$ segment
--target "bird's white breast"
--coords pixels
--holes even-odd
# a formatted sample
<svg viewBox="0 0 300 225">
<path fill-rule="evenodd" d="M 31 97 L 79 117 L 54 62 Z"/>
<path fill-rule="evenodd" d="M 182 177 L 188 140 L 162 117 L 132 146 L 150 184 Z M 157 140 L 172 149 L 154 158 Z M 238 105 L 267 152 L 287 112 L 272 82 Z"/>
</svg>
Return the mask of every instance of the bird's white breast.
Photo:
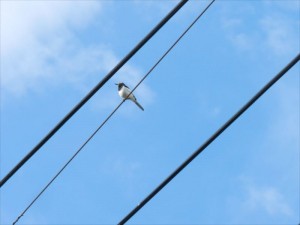
<svg viewBox="0 0 300 225">
<path fill-rule="evenodd" d="M 124 98 L 126 98 L 129 94 L 131 95 L 127 98 L 134 100 L 135 100 L 135 97 L 131 94 L 129 93 L 131 92 L 128 88 L 124 87 L 122 87 L 118 92 L 121 97 Z"/>
</svg>

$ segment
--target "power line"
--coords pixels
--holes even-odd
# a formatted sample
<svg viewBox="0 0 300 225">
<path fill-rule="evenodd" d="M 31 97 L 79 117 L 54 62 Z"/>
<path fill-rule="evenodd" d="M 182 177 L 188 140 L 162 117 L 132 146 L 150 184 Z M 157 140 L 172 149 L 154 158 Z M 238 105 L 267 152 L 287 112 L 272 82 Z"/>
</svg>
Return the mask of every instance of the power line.
<svg viewBox="0 0 300 225">
<path fill-rule="evenodd" d="M 119 104 L 109 115 L 101 124 L 88 138 L 75 153 L 65 164 L 57 173 L 40 192 L 31 202 L 25 209 L 17 218 L 13 223 L 13 225 L 15 225 L 19 220 L 29 209 L 36 201 L 46 190 L 56 179 L 71 162 L 80 152 L 86 145 L 97 133 L 113 115 L 120 107 L 125 101 L 127 99 L 123 99 Z M 178 43 L 193 26 L 201 17 L 215 1 L 216 0 L 212 0 L 210 3 L 199 15 L 186 29 L 168 49 L 151 68 L 143 77 L 132 90 L 128 95 L 128 96 L 136 90 L 136 89 L 150 74 L 159 64 L 168 54 Z"/>
<path fill-rule="evenodd" d="M 123 103 L 126 100 L 124 99 L 112 112 L 104 121 L 90 136 L 84 143 L 75 153 L 59 171 L 42 190 L 33 200 L 26 208 L 18 217 L 13 223 L 13 225 L 15 225 L 19 220 L 26 212 L 36 201 L 46 190 L 54 181 L 63 171 L 71 162 L 79 153 L 86 145 L 96 134 L 104 125 L 118 109 Z"/>
<path fill-rule="evenodd" d="M 181 0 L 169 13 L 166 17 L 161 20 L 136 46 L 112 69 L 85 97 L 57 124 L 30 152 L 0 181 L 0 188 L 27 162 L 55 133 L 83 106 L 112 76 L 133 56 L 154 36 L 154 34 L 158 32 L 168 21 L 170 19 L 186 4 L 188 0 Z"/>
<path fill-rule="evenodd" d="M 220 128 L 203 144 L 188 158 L 175 170 L 159 185 L 139 204 L 120 221 L 117 225 L 123 225 L 130 219 L 142 208 L 157 194 L 174 178 L 188 165 L 207 147 L 220 135 L 237 119 L 248 109 L 271 87 L 288 71 L 300 60 L 300 54 L 299 54 L 286 66 L 271 80 L 255 95 L 235 114 Z"/>
</svg>

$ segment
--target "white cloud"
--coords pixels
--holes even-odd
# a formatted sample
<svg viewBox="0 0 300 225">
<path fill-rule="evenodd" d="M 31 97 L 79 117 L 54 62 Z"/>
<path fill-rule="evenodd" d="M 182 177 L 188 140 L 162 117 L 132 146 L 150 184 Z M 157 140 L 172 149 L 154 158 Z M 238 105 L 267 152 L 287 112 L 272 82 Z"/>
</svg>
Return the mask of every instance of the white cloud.
<svg viewBox="0 0 300 225">
<path fill-rule="evenodd" d="M 298 44 L 298 48 L 299 46 L 299 42 L 297 41 L 299 37 L 299 28 L 298 31 L 298 37 L 297 39 L 295 31 L 293 28 L 293 22 L 288 20 L 283 17 L 279 16 L 267 16 L 263 18 L 262 18 L 260 22 L 262 30 L 265 34 L 265 38 L 264 43 L 276 54 L 280 55 L 289 53 L 293 52 L 293 48 L 294 50 Z M 299 21 L 298 23 L 298 28 L 299 26 Z"/>
<path fill-rule="evenodd" d="M 276 95 L 277 99 L 278 108 L 279 108 L 278 112 L 275 116 L 276 120 L 272 124 L 269 129 L 269 139 L 271 139 L 271 142 L 275 142 L 281 146 L 285 146 L 286 147 L 292 144 L 293 145 L 299 146 L 300 137 L 299 134 L 300 130 L 299 125 L 300 120 L 299 115 L 299 102 L 300 98 L 299 93 L 299 87 L 297 83 L 299 84 L 299 78 L 295 83 L 281 82 L 278 86 L 278 90 Z M 288 74 L 291 76 L 297 76 L 297 73 L 299 73 L 299 66 L 298 69 L 294 74 L 292 73 Z M 295 151 L 298 152 L 298 150 L 296 147 Z"/>
<path fill-rule="evenodd" d="M 99 77 L 102 77 L 118 63 L 119 59 L 117 55 L 105 45 L 100 43 L 94 44 L 81 40 L 78 36 L 78 33 L 82 32 L 92 24 L 94 19 L 101 13 L 104 6 L 101 1 L 80 1 L 76 2 L 68 1 L 6 1 L 1 3 L 1 89 L 5 96 L 17 96 L 21 97 L 33 91 L 35 92 L 48 89 L 54 86 L 67 84 L 86 93 L 91 88 L 91 84 L 99 82 Z M 121 75 L 118 81 L 122 81 L 127 82 L 132 88 L 142 76 L 142 72 L 130 65 L 126 65 L 120 72 Z M 136 91 L 139 98 L 142 98 L 144 103 L 152 102 L 154 94 L 149 87 L 143 83 Z M 119 101 L 118 96 L 110 92 L 105 101 L 94 107 L 100 109 L 110 107 Z M 117 77 L 113 79 L 117 82 Z"/>
<path fill-rule="evenodd" d="M 226 29 L 234 29 L 242 25 L 243 23 L 243 21 L 241 19 L 237 18 L 223 18 L 222 23 L 223 28 Z"/>
<path fill-rule="evenodd" d="M 299 21 L 296 15 L 297 11 L 290 5 L 297 5 L 288 0 L 290 7 L 282 7 L 278 7 L 277 1 L 270 1 L 267 5 L 264 0 L 260 5 L 253 2 L 237 2 L 239 7 L 253 9 L 251 10 L 241 10 L 234 11 L 225 4 L 221 16 L 221 23 L 227 37 L 238 50 L 247 51 L 251 51 L 257 53 L 265 50 L 280 55 L 286 55 L 294 52 L 297 47 L 299 48 Z M 255 11 L 255 7 L 260 7 L 260 10 Z M 262 14 L 258 11 L 264 12 Z M 286 2 L 282 3 L 286 5 Z M 229 6 L 233 7 L 233 4 Z"/>
<path fill-rule="evenodd" d="M 248 50 L 252 49 L 253 45 L 252 42 L 253 42 L 252 38 L 248 35 L 244 33 L 238 33 L 234 35 L 232 35 L 229 37 L 232 42 L 236 45 L 238 49 L 243 50 Z"/>
<path fill-rule="evenodd" d="M 148 12 L 153 10 L 156 12 L 155 16 L 167 15 L 166 14 L 178 3 L 171 1 L 149 1 L 133 0 L 133 2 L 137 8 L 138 9 L 137 11 L 142 17 L 147 19 L 148 20 L 153 20 L 153 14 Z"/>
<path fill-rule="evenodd" d="M 222 26 L 226 33 L 227 38 L 228 38 L 236 48 L 242 51 L 248 50 L 252 49 L 255 42 L 255 38 L 254 37 L 252 33 L 251 35 L 251 30 L 247 30 L 247 31 L 242 28 L 244 28 L 246 23 L 243 19 L 235 17 L 226 17 L 222 19 Z"/>
<path fill-rule="evenodd" d="M 36 1 L 5 1 L 1 3 L 1 38 L 2 44 L 1 53 L 6 57 L 16 53 L 16 52 L 21 51 L 26 47 L 31 47 L 27 45 L 30 45 L 49 41 L 57 36 L 62 37 L 67 36 L 72 28 L 84 27 L 101 9 L 101 4 L 97 2 L 71 2 L 65 1 L 61 2 L 51 1 L 44 2 Z"/>
<path fill-rule="evenodd" d="M 36 88 L 43 83 L 58 77 L 63 75 L 59 71 L 60 67 L 69 56 L 75 55 L 74 59 L 89 50 L 82 48 L 76 49 L 78 43 L 76 38 L 72 33 L 72 29 L 79 29 L 85 26 L 101 9 L 101 4 L 98 2 L 76 2 L 62 1 L 64 2 L 50 1 L 43 2 L 37 1 L 5 1 L 1 3 L 1 85 L 1 87 L 8 92 L 17 95 L 21 95 L 32 89 Z"/>
<path fill-rule="evenodd" d="M 296 214 L 298 207 L 294 200 L 299 198 L 299 184 L 298 180 L 299 176 L 299 106 L 299 79 L 295 79 L 298 71 L 292 70 L 287 75 L 292 77 L 279 83 L 271 93 L 273 101 L 268 107 L 271 107 L 270 119 L 265 121 L 266 127 L 263 131 L 261 140 L 257 139 L 254 154 L 245 163 L 247 167 L 241 170 L 241 173 L 254 175 L 240 177 L 242 188 L 237 192 L 238 200 L 234 199 L 236 204 L 240 210 L 240 221 L 246 218 L 283 218 L 287 221 L 296 218 Z"/>
<path fill-rule="evenodd" d="M 252 186 L 248 186 L 246 196 L 245 203 L 244 203 L 246 208 L 250 211 L 258 211 L 262 210 L 266 212 L 271 215 L 284 215 L 289 216 L 293 214 L 293 212 L 291 208 L 286 201 L 284 197 L 276 188 L 272 187 L 259 187 L 251 185 Z"/>
<path fill-rule="evenodd" d="M 300 72 L 294 69 L 288 73 L 289 79 L 284 79 L 280 82 L 271 91 L 272 99 L 270 104 L 265 104 L 270 112 L 269 117 L 265 122 L 266 128 L 263 123 L 260 129 L 263 129 L 261 135 L 262 139 L 258 138 L 250 148 L 257 148 L 252 153 L 248 155 L 245 163 L 246 167 L 241 169 L 240 173 L 247 174 L 240 177 L 241 185 L 237 185 L 235 196 L 230 200 L 230 204 L 234 203 L 234 213 L 238 208 L 238 214 L 233 217 L 238 221 L 257 220 L 258 224 L 266 219 L 273 220 L 280 218 L 284 221 L 294 221 L 297 216 L 298 205 L 295 199 L 299 199 L 299 142 L 300 138 L 299 133 L 299 79 L 297 75 Z"/>
<path fill-rule="evenodd" d="M 265 3 L 268 6 L 266 7 L 274 6 L 278 7 L 276 8 L 282 11 L 286 10 L 287 11 L 292 11 L 299 12 L 300 2 L 296 0 L 292 0 L 278 1 L 270 0 L 266 0 Z"/>
</svg>

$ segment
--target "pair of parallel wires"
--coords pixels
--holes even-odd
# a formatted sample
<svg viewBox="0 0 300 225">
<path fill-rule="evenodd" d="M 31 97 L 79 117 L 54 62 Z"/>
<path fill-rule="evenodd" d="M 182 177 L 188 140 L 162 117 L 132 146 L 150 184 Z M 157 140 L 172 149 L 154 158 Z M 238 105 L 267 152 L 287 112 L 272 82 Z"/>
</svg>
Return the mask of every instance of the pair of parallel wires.
<svg viewBox="0 0 300 225">
<path fill-rule="evenodd" d="M 39 193 L 31 202 L 25 209 L 17 218 L 13 223 L 13 225 L 17 223 L 21 217 L 25 214 L 38 199 L 49 187 L 66 168 L 73 160 L 83 149 L 88 143 L 98 132 L 108 121 L 127 99 L 125 97 L 119 104 L 98 127 L 87 139 L 81 146 L 56 174 Z M 139 86 L 150 74 L 161 62 L 171 51 L 186 34 L 202 16 L 210 7 L 216 0 L 212 0 L 205 8 L 177 39 L 159 59 L 151 68 L 142 78 L 136 85 L 128 96 L 136 90 Z M 148 35 L 141 41 L 145 44 L 147 39 L 150 39 L 154 34 L 159 29 L 163 26 L 162 23 L 166 23 L 175 13 L 179 11 L 179 9 L 189 0 L 183 0 L 152 30 L 152 36 Z M 38 144 L 37 147 L 31 151 L 35 153 L 40 148 Z M 116 72 L 111 72 L 106 76 L 113 75 L 118 71 L 114 69 L 112 70 Z M 122 62 L 126 63 L 124 59 L 117 65 L 123 64 Z M 139 43 L 138 46 L 143 47 Z M 94 93 L 93 89 L 90 93 Z M 121 65 L 116 67 L 121 68 Z M 20 162 L 21 167 L 22 166 L 22 162 Z M 81 106 L 81 103 L 77 104 Z M 40 141 L 44 143 L 44 140 Z M 136 51 L 138 50 L 136 46 Z M 98 83 L 97 87 L 100 85 Z M 96 93 L 96 88 L 94 88 Z M 80 102 L 83 102 L 86 98 L 85 99 Z M 71 111 L 69 114 L 73 113 Z M 24 163 L 29 159 L 28 158 Z M 7 181 L 5 180 L 4 184 Z M 128 58 L 126 61 L 130 59 Z M 98 87 L 100 88 L 98 90 L 102 87 Z"/>
<path fill-rule="evenodd" d="M 122 219 L 117 225 L 123 225 L 130 219 L 142 208 L 159 192 L 203 151 L 209 145 L 220 135 L 237 119 L 248 109 L 272 86 L 287 72 L 300 60 L 300 54 L 299 54 L 287 65 L 271 80 L 258 92 L 235 114 L 205 142 L 188 158 L 175 170 L 159 185 L 139 204 Z M 15 225 L 19 220 L 27 211 L 55 180 L 64 170 L 86 145 L 97 133 L 106 123 L 120 107 L 124 103 L 126 99 L 123 99 L 119 104 L 88 138 L 75 153 L 58 172 L 41 191 L 26 208 L 14 222 Z M 174 43 L 151 68 L 137 84 L 132 90 L 128 96 L 138 88 L 138 87 L 160 63 L 178 43 L 193 26 L 209 8 L 216 0 L 212 0 L 208 5 L 192 23 L 188 27 L 180 36 Z M 129 57 L 126 61 L 122 60 L 106 77 L 107 80 L 100 86 L 99 83 L 89 94 L 94 92 L 95 93 L 103 86 L 105 82 L 109 80 L 129 59 Z M 165 18 L 165 22 L 173 16 L 188 0 L 182 0 Z M 83 102 L 83 100 L 76 106 L 80 107 L 77 110 L 88 101 L 88 100 L 93 94 L 80 106 L 79 105 Z M 66 119 L 70 113 L 64 118 Z M 144 41 L 147 42 L 145 37 Z M 37 149 L 38 150 L 44 143 Z M 116 68 L 119 66 L 120 66 L 117 70 Z M 4 181 L 3 185 L 7 181 Z M 75 111 L 70 117 L 76 112 Z M 154 28 L 152 31 L 156 30 Z M 153 32 L 152 36 L 155 34 Z M 140 48 L 143 46 L 141 44 Z M 52 138 L 50 136 L 48 139 Z M 62 124 L 58 129 L 63 125 Z M 122 66 L 122 62 L 124 62 Z M 117 71 L 113 72 L 115 70 Z"/>
</svg>

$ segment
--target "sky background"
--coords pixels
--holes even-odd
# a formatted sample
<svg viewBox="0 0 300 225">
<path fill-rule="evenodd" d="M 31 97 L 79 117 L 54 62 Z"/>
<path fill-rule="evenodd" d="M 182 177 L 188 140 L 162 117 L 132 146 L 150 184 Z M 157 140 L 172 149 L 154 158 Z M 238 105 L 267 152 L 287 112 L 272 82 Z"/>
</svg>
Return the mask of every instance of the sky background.
<svg viewBox="0 0 300 225">
<path fill-rule="evenodd" d="M 295 0 L 277 1 L 249 1 L 220 0 L 215 2 L 203 17 L 134 93 L 138 100 L 145 109 L 144 113 L 130 101 L 125 103 L 50 187 L 20 220 L 18 224 L 116 224 L 191 154 L 265 84 L 300 52 L 299 39 L 300 2 Z M 174 0 L 156 1 L 152 0 L 100 1 L 1 1 L 1 179 L 118 63 L 178 2 Z M 298 62 L 288 73 L 181 173 L 127 223 L 130 224 L 296 224 L 300 222 L 299 165 L 299 80 L 300 66 Z M 0 224 L 11 224 L 62 166 L 120 102 L 115 82 L 124 82 L 132 88 L 209 2 L 190 0 L 144 48 L 140 51 L 36 154 L 1 188 Z"/>
</svg>

